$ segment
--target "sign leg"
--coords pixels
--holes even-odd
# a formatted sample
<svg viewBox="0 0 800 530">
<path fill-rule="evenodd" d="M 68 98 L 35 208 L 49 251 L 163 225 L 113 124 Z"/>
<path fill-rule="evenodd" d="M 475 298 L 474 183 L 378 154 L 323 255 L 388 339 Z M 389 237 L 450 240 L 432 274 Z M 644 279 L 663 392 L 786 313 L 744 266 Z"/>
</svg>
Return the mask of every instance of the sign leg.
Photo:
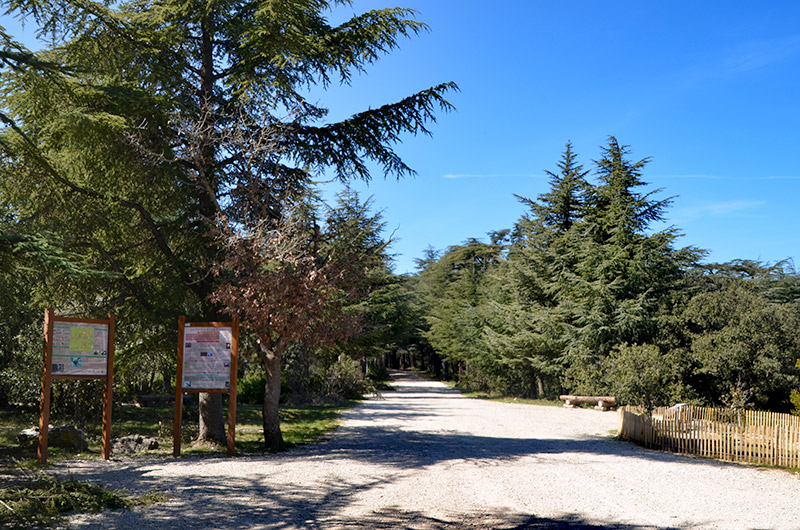
<svg viewBox="0 0 800 530">
<path fill-rule="evenodd" d="M 237 393 L 238 348 L 239 328 L 239 323 L 238 316 L 235 316 L 232 323 L 231 362 L 230 380 L 229 403 L 228 442 L 228 456 L 233 456 L 235 449 L 235 433 L 236 415 Z"/>
<path fill-rule="evenodd" d="M 228 456 L 233 456 L 235 449 L 235 435 L 236 413 L 236 394 L 233 390 L 229 395 L 229 405 L 227 443 L 227 452 Z"/>
<path fill-rule="evenodd" d="M 104 396 L 103 418 L 102 425 L 102 455 L 105 460 L 110 459 L 111 447 L 111 434 L 113 394 L 113 365 L 115 334 L 115 315 L 108 314 L 109 325 L 108 330 L 108 338 L 106 378 Z"/>
<path fill-rule="evenodd" d="M 49 370 L 43 378 L 40 411 L 39 433 L 38 444 L 38 463 L 43 466 L 47 461 L 48 434 L 50 403 L 51 384 Z"/>
<path fill-rule="evenodd" d="M 45 310 L 44 337 L 44 352 L 42 382 L 42 386 L 40 404 L 40 414 L 38 448 L 38 461 L 39 465 L 45 465 L 47 458 L 49 417 L 50 407 L 52 356 L 52 345 L 53 335 L 54 313 L 52 309 Z"/>
<path fill-rule="evenodd" d="M 177 366 L 176 374 L 175 391 L 174 435 L 173 444 L 173 456 L 176 457 L 180 456 L 181 446 L 181 430 L 183 387 L 183 359 L 185 316 L 181 315 L 178 322 Z"/>
<path fill-rule="evenodd" d="M 177 457 L 180 456 L 181 448 L 181 425 L 182 403 L 183 395 L 179 387 L 176 391 L 175 403 L 174 424 L 173 456 Z"/>
</svg>

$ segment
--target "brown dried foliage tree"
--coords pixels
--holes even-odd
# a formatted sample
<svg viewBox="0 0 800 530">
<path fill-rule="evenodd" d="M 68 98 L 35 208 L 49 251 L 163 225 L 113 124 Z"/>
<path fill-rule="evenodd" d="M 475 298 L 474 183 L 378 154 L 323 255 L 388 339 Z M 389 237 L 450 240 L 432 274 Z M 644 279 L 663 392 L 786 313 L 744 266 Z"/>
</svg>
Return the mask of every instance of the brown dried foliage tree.
<svg viewBox="0 0 800 530">
<path fill-rule="evenodd" d="M 345 306 L 367 294 L 364 279 L 368 271 L 364 259 L 354 247 L 346 244 L 333 246 L 320 244 L 325 235 L 321 234 L 312 213 L 300 205 L 279 219 L 262 221 L 247 229 L 225 223 L 220 224 L 219 240 L 225 244 L 224 258 L 213 269 L 221 281 L 211 298 L 239 315 L 243 323 L 257 335 L 259 347 L 258 357 L 266 375 L 266 390 L 262 407 L 265 447 L 270 450 L 280 449 L 283 445 L 278 412 L 281 382 L 281 360 L 291 345 L 301 343 L 308 347 L 331 345 L 344 341 L 361 330 L 361 319 L 358 313 L 346 310 Z"/>
</svg>

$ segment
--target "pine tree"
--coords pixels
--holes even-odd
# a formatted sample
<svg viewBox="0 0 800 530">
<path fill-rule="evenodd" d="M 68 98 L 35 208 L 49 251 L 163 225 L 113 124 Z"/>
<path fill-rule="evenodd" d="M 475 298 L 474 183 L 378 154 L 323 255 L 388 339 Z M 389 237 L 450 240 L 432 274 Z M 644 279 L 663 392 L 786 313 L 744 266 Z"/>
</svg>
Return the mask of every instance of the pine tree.
<svg viewBox="0 0 800 530">
<path fill-rule="evenodd" d="M 575 247 L 592 190 L 585 177 L 588 173 L 578 161 L 572 145 L 569 141 L 558 164 L 559 172 L 545 171 L 550 176 L 549 191 L 538 196 L 537 201 L 517 196 L 529 209 L 517 222 L 512 232 L 512 242 L 506 263 L 496 269 L 495 284 L 505 285 L 509 295 L 498 299 L 492 305 L 492 325 L 487 330 L 487 342 L 508 368 L 508 373 L 522 372 L 527 375 L 515 386 L 524 393 L 538 395 L 545 393 L 545 386 L 551 393 L 558 390 L 560 373 L 562 369 L 560 358 L 564 348 L 564 330 L 571 318 L 568 306 L 561 304 L 571 276 L 575 274 L 576 258 Z"/>
<path fill-rule="evenodd" d="M 624 344 L 643 344 L 654 339 L 657 329 L 655 316 L 660 304 L 665 303 L 687 267 L 698 259 L 701 254 L 694 248 L 675 249 L 674 244 L 679 235 L 672 227 L 650 234 L 651 224 L 663 220 L 663 214 L 671 199 L 654 200 L 653 195 L 662 191 L 658 189 L 643 194 L 638 189 L 647 185 L 642 179 L 642 171 L 650 159 L 628 161 L 629 149 L 611 136 L 601 159 L 595 162 L 599 183 L 589 205 L 583 237 L 578 252 L 576 273 L 568 290 L 570 300 L 577 312 L 566 352 L 570 366 L 566 377 L 567 385 L 578 391 L 597 393 L 605 389 L 600 370 L 603 361 L 615 347 Z"/>
<path fill-rule="evenodd" d="M 488 274 L 497 263 L 504 246 L 498 241 L 487 244 L 471 238 L 462 245 L 452 246 L 434 263 L 429 264 L 420 274 L 419 287 L 423 296 L 429 328 L 423 334 L 430 344 L 444 359 L 458 367 L 460 381 L 468 378 L 468 383 L 484 389 L 491 388 L 491 379 L 495 376 L 494 363 L 484 343 L 483 331 L 486 324 L 485 307 Z"/>
<path fill-rule="evenodd" d="M 565 233 L 576 223 L 583 219 L 592 188 L 586 180 L 589 170 L 584 170 L 583 165 L 579 164 L 571 142 L 567 142 L 562 158 L 558 163 L 558 173 L 548 170 L 544 171 L 549 177 L 549 192 L 539 195 L 537 202 L 517 195 L 518 200 L 530 208 L 530 214 L 526 213 L 518 223 L 518 229 L 525 230 L 529 238 L 536 234 L 543 237 L 545 231 L 550 231 L 549 237 L 542 238 L 547 241 Z"/>
<path fill-rule="evenodd" d="M 122 312 L 143 314 L 142 330 L 181 314 L 204 321 L 222 318 L 223 307 L 208 302 L 217 280 L 207 272 L 222 259 L 226 241 L 214 241 L 213 234 L 231 233 L 216 225 L 279 221 L 308 188 L 311 173 L 328 169 L 339 179 L 370 179 L 368 164 L 375 161 L 386 174 L 402 176 L 413 172 L 391 148 L 406 133 L 426 133 L 437 109 L 451 109 L 443 95 L 457 88 L 451 82 L 423 90 L 397 102 L 360 112 L 340 122 L 325 121 L 326 109 L 303 98 L 306 87 L 348 81 L 398 44 L 400 38 L 412 36 L 426 29 L 412 10 L 393 8 L 369 11 L 335 27 L 326 22 L 326 12 L 335 2 L 262 0 L 255 2 L 162 1 L 117 3 L 29 0 L 7 4 L 12 12 L 32 17 L 54 39 L 53 46 L 37 54 L 70 73 L 58 79 L 32 76 L 30 70 L 6 72 L 2 110 L 16 125 L 4 131 L 1 144 L 11 161 L 1 180 L 0 199 L 20 206 L 29 231 L 47 227 L 69 235 L 93 265 L 119 273 L 119 279 L 98 289 L 109 295 L 97 302 L 123 301 Z M 170 332 L 160 333 L 164 348 L 170 343 Z M 277 422 L 277 408 L 268 413 Z"/>
</svg>

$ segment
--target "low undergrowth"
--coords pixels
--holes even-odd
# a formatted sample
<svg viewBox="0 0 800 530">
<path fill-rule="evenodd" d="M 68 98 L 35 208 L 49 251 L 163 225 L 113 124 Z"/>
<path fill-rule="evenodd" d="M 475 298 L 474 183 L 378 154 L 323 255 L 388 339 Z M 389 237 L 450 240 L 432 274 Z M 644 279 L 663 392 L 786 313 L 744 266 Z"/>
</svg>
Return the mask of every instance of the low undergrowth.
<svg viewBox="0 0 800 530">
<path fill-rule="evenodd" d="M 163 493 L 153 492 L 139 496 L 129 496 L 123 491 L 113 491 L 97 485 L 70 479 L 62 480 L 38 471 L 30 471 L 19 465 L 15 469 L 7 470 L 0 487 L 0 527 L 11 529 L 48 528 L 64 522 L 66 513 L 96 513 L 104 509 L 129 509 L 135 506 L 147 505 L 165 500 L 167 496 Z"/>
<path fill-rule="evenodd" d="M 282 406 L 280 412 L 282 433 L 287 448 L 316 442 L 322 437 L 336 429 L 340 413 L 358 403 L 351 400 L 334 404 L 316 405 Z M 143 454 L 171 456 L 173 444 L 173 420 L 174 410 L 172 406 L 147 407 L 117 406 L 112 413 L 112 439 L 134 433 L 158 439 L 160 448 Z M 0 472 L 17 461 L 32 466 L 37 460 L 36 446 L 24 448 L 17 443 L 16 436 L 21 430 L 38 424 L 38 410 L 9 407 L 0 410 Z M 237 453 L 264 453 L 264 444 L 261 407 L 256 405 L 237 404 L 235 449 Z M 87 451 L 79 453 L 56 447 L 48 448 L 48 461 L 54 463 L 64 460 L 101 458 L 101 424 L 99 418 L 83 427 L 89 447 Z M 198 432 L 196 409 L 185 410 L 181 434 L 184 454 L 217 453 L 225 449 L 217 447 L 190 447 Z M 68 418 L 55 418 L 51 423 L 69 423 Z"/>
</svg>

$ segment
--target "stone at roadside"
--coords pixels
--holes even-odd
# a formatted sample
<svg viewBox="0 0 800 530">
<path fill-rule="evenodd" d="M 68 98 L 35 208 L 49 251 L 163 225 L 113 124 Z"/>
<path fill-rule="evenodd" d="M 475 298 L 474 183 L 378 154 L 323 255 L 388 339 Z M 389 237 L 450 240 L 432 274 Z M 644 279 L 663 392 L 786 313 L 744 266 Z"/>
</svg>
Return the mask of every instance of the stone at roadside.
<svg viewBox="0 0 800 530">
<path fill-rule="evenodd" d="M 122 454 L 139 453 L 144 451 L 157 449 L 159 446 L 158 441 L 155 439 L 138 435 L 131 435 L 111 440 L 112 448 L 112 453 L 117 454 Z"/>
<path fill-rule="evenodd" d="M 60 447 L 70 449 L 76 451 L 84 451 L 88 449 L 88 443 L 85 438 L 84 432 L 73 425 L 62 425 L 54 427 L 48 426 L 48 447 Z M 38 426 L 21 431 L 17 436 L 17 440 L 22 447 L 32 447 L 38 445 L 39 431 Z"/>
</svg>

